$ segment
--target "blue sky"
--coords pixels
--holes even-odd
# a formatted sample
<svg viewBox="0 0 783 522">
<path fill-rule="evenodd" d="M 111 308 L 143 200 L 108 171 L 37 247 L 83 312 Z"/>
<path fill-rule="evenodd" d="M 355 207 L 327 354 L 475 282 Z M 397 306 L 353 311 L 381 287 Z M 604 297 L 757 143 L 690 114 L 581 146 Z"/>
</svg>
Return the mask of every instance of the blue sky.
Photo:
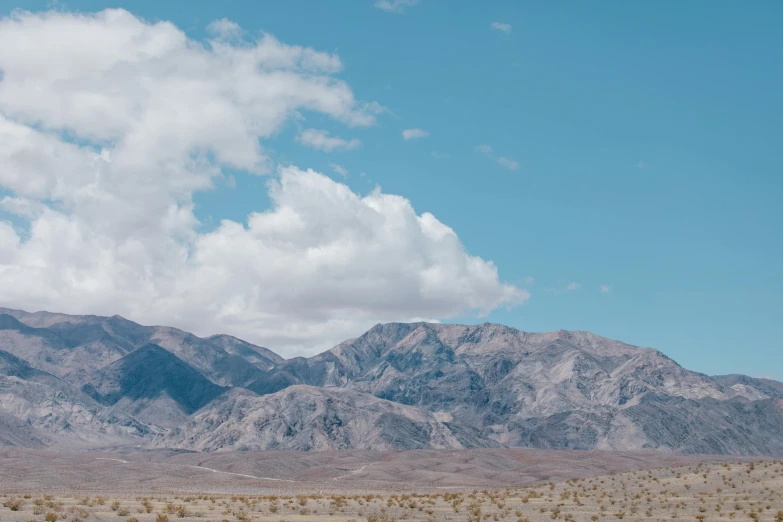
<svg viewBox="0 0 783 522">
<path fill-rule="evenodd" d="M 227 17 L 252 36 L 267 31 L 283 42 L 338 54 L 344 66 L 338 76 L 349 84 L 358 100 L 375 100 L 387 109 L 370 128 L 351 128 L 326 117 L 313 116 L 307 124 L 362 143 L 352 150 L 325 152 L 303 146 L 296 138 L 304 124 L 290 120 L 264 144 L 274 162 L 318 170 L 366 195 L 378 184 L 384 193 L 404 195 L 419 213 L 430 212 L 455 231 L 470 253 L 495 262 L 501 280 L 530 290 L 531 296 L 523 305 L 495 309 L 486 317 L 451 317 L 453 322 L 498 322 L 529 331 L 578 329 L 662 350 L 685 367 L 710 374 L 739 373 L 783 379 L 783 348 L 779 328 L 783 321 L 783 158 L 783 36 L 783 3 L 758 1 L 751 6 L 729 1 L 655 2 L 492 2 L 423 0 L 396 13 L 374 7 L 373 1 L 265 1 L 245 2 L 121 2 L 113 4 L 149 21 L 170 20 L 194 39 L 205 39 L 207 23 Z M 233 169 L 236 186 L 219 182 L 215 190 L 195 193 L 196 215 L 207 230 L 226 218 L 240 221 L 269 205 L 265 178 Z M 58 3 L 56 8 L 89 12 L 109 7 L 100 1 Z M 424 129 L 426 137 L 404 140 L 402 130 Z M 48 8 L 47 2 L 25 2 L 21 7 L 35 11 Z M 20 5 L 0 0 L 3 16 Z M 337 174 L 333 164 L 344 168 L 348 177 Z"/>
</svg>

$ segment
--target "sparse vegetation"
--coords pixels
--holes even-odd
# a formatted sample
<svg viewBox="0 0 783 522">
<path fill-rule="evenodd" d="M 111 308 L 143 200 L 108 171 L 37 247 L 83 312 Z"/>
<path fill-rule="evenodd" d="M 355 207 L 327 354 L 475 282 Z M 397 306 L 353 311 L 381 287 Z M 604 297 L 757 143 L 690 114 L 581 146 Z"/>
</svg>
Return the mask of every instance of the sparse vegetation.
<svg viewBox="0 0 783 522">
<path fill-rule="evenodd" d="M 193 495 L 150 498 L 73 497 L 2 495 L 6 515 L 0 510 L 0 520 L 48 522 L 86 522 L 93 519 L 106 520 L 108 514 L 126 518 L 132 513 L 139 513 L 125 522 L 168 522 L 172 519 L 208 522 L 547 522 L 593 522 L 618 520 L 660 522 L 669 520 L 706 522 L 712 520 L 767 522 L 783 522 L 783 462 L 770 461 L 765 463 L 703 464 L 676 468 L 632 471 L 599 477 L 575 479 L 514 488 L 475 490 L 372 493 L 294 493 L 283 495 Z M 18 518 L 9 518 L 11 512 L 18 512 Z"/>
<path fill-rule="evenodd" d="M 24 505 L 24 501 L 17 498 L 13 497 L 3 502 L 3 506 L 13 511 L 19 511 Z"/>
</svg>

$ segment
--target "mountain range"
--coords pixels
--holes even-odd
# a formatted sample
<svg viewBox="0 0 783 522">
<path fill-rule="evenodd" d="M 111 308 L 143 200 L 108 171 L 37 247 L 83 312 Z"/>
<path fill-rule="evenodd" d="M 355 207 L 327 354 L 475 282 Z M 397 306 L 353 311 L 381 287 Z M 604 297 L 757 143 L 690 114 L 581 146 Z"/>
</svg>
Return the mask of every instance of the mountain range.
<svg viewBox="0 0 783 522">
<path fill-rule="evenodd" d="M 356 339 L 350 339 L 317 356 L 286 359 L 267 349 L 224 334 L 203 338 L 174 328 L 140 325 L 121 317 L 79 316 L 45 312 L 29 313 L 0 307 L 0 444 L 33 447 L 107 447 L 113 445 L 203 451 L 285 449 L 299 450 L 524 447 L 559 449 L 651 450 L 690 453 L 783 456 L 783 383 L 740 375 L 710 376 L 687 370 L 657 350 L 637 347 L 578 330 L 529 333 L 497 324 L 463 325 L 422 323 L 380 323 Z"/>
</svg>

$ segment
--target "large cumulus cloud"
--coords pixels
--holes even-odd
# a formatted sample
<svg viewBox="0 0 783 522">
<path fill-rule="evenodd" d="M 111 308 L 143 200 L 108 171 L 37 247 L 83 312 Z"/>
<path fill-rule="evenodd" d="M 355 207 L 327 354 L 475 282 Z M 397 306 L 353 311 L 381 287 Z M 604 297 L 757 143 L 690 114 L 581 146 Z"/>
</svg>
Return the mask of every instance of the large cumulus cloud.
<svg viewBox="0 0 783 522">
<path fill-rule="evenodd" d="M 202 334 L 225 332 L 289 353 L 320 349 L 380 321 L 445 318 L 468 312 L 485 312 L 526 299 L 526 291 L 501 282 L 493 263 L 468 254 L 454 231 L 427 213 L 417 214 L 407 199 L 377 191 L 363 197 L 320 173 L 293 167 L 273 168 L 262 146 L 289 119 L 315 111 L 351 128 L 372 125 L 381 106 L 357 101 L 348 84 L 335 77 L 342 67 L 338 56 L 280 42 L 268 35 L 248 40 L 237 25 L 224 19 L 211 25 L 212 38 L 196 43 L 169 22 L 148 23 L 121 9 L 86 15 L 63 12 L 17 13 L 0 21 L 0 185 L 7 193 L 0 202 L 5 211 L 18 217 L 17 226 L 0 221 L 0 303 L 5 306 L 79 313 L 120 314 L 141 322 L 174 325 Z M 249 215 L 245 222 L 222 221 L 215 230 L 203 232 L 193 212 L 193 193 L 210 189 L 225 167 L 257 174 L 273 174 L 268 185 L 272 207 Z"/>
</svg>

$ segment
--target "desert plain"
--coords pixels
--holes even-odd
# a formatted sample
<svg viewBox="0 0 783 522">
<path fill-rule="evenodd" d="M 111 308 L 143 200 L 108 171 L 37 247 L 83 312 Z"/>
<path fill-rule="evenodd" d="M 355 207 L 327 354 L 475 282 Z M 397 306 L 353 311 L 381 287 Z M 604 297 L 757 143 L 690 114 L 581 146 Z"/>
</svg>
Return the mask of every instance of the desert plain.
<svg viewBox="0 0 783 522">
<path fill-rule="evenodd" d="M 783 522 L 783 461 L 768 459 L 657 453 L 513 449 L 453 450 L 296 452 L 286 451 L 205 453 L 116 449 L 109 451 L 64 452 L 3 448 L 0 453 L 0 522 L 104 521 L 145 522 L 203 521 L 324 522 L 541 522 L 554 520 L 588 522 L 625 520 L 666 521 L 745 520 Z"/>
</svg>

